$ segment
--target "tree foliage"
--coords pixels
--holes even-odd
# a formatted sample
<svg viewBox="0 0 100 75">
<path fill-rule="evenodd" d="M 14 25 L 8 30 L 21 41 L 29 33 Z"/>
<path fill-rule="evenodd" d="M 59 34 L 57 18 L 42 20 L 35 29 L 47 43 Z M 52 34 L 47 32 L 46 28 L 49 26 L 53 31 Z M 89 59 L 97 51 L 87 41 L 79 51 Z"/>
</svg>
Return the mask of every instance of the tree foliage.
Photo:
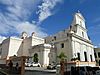
<svg viewBox="0 0 100 75">
<path fill-rule="evenodd" d="M 67 58 L 67 57 L 64 52 L 62 52 L 58 55 L 60 56 L 56 56 L 61 60 L 63 60 Z"/>
<path fill-rule="evenodd" d="M 38 60 L 38 55 L 39 54 L 35 53 L 33 59 L 34 62 L 37 63 L 38 63 L 38 62 L 39 58 Z"/>
</svg>

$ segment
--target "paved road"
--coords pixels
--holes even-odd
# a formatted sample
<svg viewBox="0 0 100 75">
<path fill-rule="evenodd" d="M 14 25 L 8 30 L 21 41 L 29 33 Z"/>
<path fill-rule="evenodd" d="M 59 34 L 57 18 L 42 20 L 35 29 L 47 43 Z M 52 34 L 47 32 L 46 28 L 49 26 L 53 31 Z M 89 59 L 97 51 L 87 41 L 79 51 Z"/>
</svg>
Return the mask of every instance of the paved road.
<svg viewBox="0 0 100 75">
<path fill-rule="evenodd" d="M 56 75 L 56 70 L 48 70 L 41 67 L 25 67 L 25 75 Z"/>
<path fill-rule="evenodd" d="M 56 75 L 56 73 L 45 72 L 35 71 L 27 71 L 26 70 L 25 75 Z"/>
</svg>

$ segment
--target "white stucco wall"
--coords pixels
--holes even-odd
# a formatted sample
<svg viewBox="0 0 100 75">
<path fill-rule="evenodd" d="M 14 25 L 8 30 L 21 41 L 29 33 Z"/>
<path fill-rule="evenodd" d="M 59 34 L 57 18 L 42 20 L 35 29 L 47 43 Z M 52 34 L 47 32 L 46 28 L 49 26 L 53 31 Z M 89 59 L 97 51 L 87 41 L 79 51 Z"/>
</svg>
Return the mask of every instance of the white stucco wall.
<svg viewBox="0 0 100 75">
<path fill-rule="evenodd" d="M 73 56 L 74 58 L 76 53 L 76 57 L 78 52 L 80 53 L 80 55 L 81 61 L 85 61 L 84 54 L 84 52 L 87 52 L 87 60 L 90 61 L 92 61 L 90 59 L 90 55 L 92 55 L 93 62 L 94 60 L 95 62 L 94 51 L 93 45 L 90 44 L 78 39 L 74 37 L 72 37 L 73 42 L 72 40 L 73 50 Z"/>
<path fill-rule="evenodd" d="M 50 49 L 51 49 L 51 45 L 47 44 L 42 44 L 34 46 L 33 47 L 31 50 L 30 48 L 30 54 L 32 58 L 36 52 L 38 55 L 39 61 L 38 61 L 41 65 L 41 66 L 45 67 L 49 65 L 50 58 L 51 59 L 53 58 L 49 57 Z"/>
<path fill-rule="evenodd" d="M 1 59 L 6 58 L 8 56 L 9 48 L 9 40 L 11 39 L 7 38 L 9 39 L 5 39 L 2 43 L 2 50 Z"/>
<path fill-rule="evenodd" d="M 82 17 L 81 13 L 76 13 L 74 16 L 74 18 L 72 24 L 73 25 L 78 24 L 82 26 L 83 28 L 87 28 L 85 26 L 85 20 L 83 16 Z"/>
<path fill-rule="evenodd" d="M 44 49 L 44 58 L 43 56 L 44 60 L 43 62 L 44 66 L 50 65 L 49 64 L 49 57 L 50 49 Z"/>
<path fill-rule="evenodd" d="M 28 37 L 24 39 L 23 40 L 21 48 L 22 47 L 21 49 L 20 47 L 20 51 L 22 51 L 21 55 L 20 54 L 19 52 L 19 56 L 26 56 L 30 56 L 29 49 L 33 46 L 44 43 L 44 39 L 34 36 L 29 36 L 31 37 Z"/>
<path fill-rule="evenodd" d="M 44 43 L 44 39 L 34 36 L 32 36 L 32 45 L 30 46 L 38 45 L 39 44 L 43 44 Z"/>
<path fill-rule="evenodd" d="M 11 36 L 9 43 L 9 49 L 8 56 L 12 56 L 17 55 L 17 51 L 18 51 L 22 43 L 22 39 L 16 38 L 12 38 Z"/>
</svg>

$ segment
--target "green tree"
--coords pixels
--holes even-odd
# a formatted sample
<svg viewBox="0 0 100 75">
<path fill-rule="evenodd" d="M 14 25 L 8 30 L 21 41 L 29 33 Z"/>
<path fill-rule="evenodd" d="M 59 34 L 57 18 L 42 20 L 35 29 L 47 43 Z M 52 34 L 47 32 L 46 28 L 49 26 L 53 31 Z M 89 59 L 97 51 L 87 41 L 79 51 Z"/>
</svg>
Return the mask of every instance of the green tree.
<svg viewBox="0 0 100 75">
<path fill-rule="evenodd" d="M 38 63 L 38 62 L 39 58 L 38 60 L 38 55 L 39 54 L 35 53 L 33 59 L 34 62 L 37 63 Z"/>
<path fill-rule="evenodd" d="M 58 55 L 60 56 L 56 56 L 61 60 L 63 60 L 67 58 L 67 57 L 64 52 L 62 52 Z"/>
</svg>

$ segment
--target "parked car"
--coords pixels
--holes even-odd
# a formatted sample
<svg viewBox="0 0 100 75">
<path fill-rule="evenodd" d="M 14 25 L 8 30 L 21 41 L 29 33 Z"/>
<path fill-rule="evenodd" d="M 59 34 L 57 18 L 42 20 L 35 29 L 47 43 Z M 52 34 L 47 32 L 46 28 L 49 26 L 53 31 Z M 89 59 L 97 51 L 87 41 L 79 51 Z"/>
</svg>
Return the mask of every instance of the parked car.
<svg viewBox="0 0 100 75">
<path fill-rule="evenodd" d="M 47 67 L 47 69 L 56 69 L 56 65 L 51 65 L 50 63 Z"/>
<path fill-rule="evenodd" d="M 40 63 L 31 62 L 27 62 L 26 64 L 25 62 L 25 66 L 29 67 L 33 67 L 31 66 L 36 67 L 41 67 Z"/>
<path fill-rule="evenodd" d="M 41 67 L 40 63 L 37 63 L 34 62 L 33 61 L 32 66 L 36 67 L 34 66 L 38 67 Z"/>
<path fill-rule="evenodd" d="M 33 63 L 27 62 L 26 61 L 25 66 L 30 67 L 32 64 Z"/>
</svg>

